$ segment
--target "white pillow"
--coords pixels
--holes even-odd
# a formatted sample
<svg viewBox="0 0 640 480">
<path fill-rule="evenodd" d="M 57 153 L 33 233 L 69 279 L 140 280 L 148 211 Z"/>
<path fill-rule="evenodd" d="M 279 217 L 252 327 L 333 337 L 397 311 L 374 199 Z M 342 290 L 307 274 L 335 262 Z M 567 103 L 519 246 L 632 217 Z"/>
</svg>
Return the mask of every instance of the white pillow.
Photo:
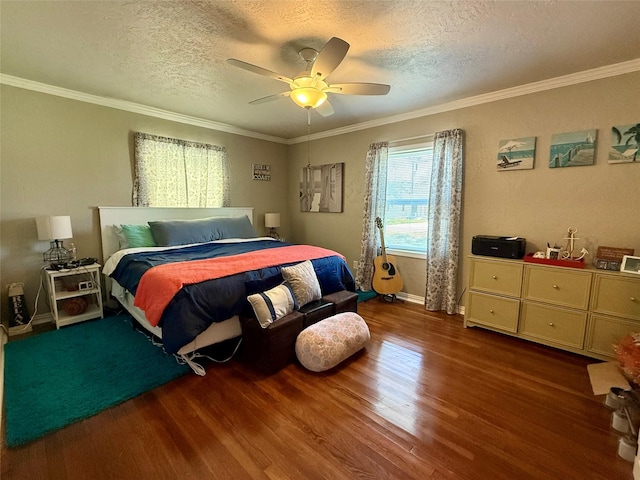
<svg viewBox="0 0 640 480">
<path fill-rule="evenodd" d="M 269 290 L 251 295 L 247 297 L 252 306 L 254 313 L 262 328 L 266 328 L 272 323 L 292 312 L 298 308 L 291 288 L 285 282 Z"/>
<path fill-rule="evenodd" d="M 298 304 L 301 307 L 312 301 L 320 299 L 322 295 L 320 286 L 314 269 L 311 260 L 306 261 L 289 267 L 282 268 L 282 274 L 284 279 L 291 287 Z"/>
<path fill-rule="evenodd" d="M 119 225 L 113 225 L 112 228 L 118 239 L 119 245 L 119 249 L 124 249 L 129 248 L 129 244 L 127 239 L 121 226 Z"/>
</svg>

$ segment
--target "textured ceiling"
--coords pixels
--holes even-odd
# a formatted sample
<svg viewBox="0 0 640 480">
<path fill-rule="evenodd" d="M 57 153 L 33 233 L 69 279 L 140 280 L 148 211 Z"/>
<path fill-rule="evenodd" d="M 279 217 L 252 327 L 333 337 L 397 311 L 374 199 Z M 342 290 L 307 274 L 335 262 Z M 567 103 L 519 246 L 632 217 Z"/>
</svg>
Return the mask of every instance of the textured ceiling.
<svg viewBox="0 0 640 480">
<path fill-rule="evenodd" d="M 374 1 L 162 1 L 4 1 L 0 2 L 1 28 L 1 74 L 103 97 L 127 101 L 283 138 L 293 138 L 307 134 L 306 112 L 287 98 L 259 105 L 248 105 L 249 101 L 289 89 L 286 84 L 233 67 L 225 62 L 231 56 L 293 78 L 306 66 L 297 53 L 303 47 L 321 48 L 334 35 L 352 45 L 345 59 L 329 77 L 330 83 L 369 82 L 391 84 L 390 94 L 381 97 L 329 95 L 336 114 L 325 118 L 312 112 L 312 132 L 326 131 L 366 121 L 402 114 L 469 97 L 640 58 L 639 1 Z"/>
</svg>

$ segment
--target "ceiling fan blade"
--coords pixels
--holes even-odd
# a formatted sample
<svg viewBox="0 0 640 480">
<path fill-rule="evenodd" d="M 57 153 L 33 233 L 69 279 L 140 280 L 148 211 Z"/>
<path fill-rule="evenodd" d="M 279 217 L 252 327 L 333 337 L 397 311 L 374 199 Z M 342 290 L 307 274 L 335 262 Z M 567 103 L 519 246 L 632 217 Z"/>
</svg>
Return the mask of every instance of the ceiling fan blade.
<svg viewBox="0 0 640 480">
<path fill-rule="evenodd" d="M 322 116 L 326 117 L 334 114 L 334 110 L 332 106 L 329 101 L 326 100 L 318 107 L 314 109 Z"/>
<path fill-rule="evenodd" d="M 325 78 L 335 70 L 345 57 L 350 46 L 348 43 L 341 39 L 336 37 L 332 37 L 319 53 L 313 64 L 311 71 L 311 76 L 314 77 L 318 75 L 321 80 Z"/>
<path fill-rule="evenodd" d="M 293 80 L 287 77 L 255 65 L 236 59 L 231 58 L 226 60 L 230 64 L 240 68 L 254 73 L 272 78 L 292 85 Z"/>
<path fill-rule="evenodd" d="M 371 83 L 342 83 L 340 84 L 332 84 L 325 91 L 332 93 L 352 95 L 386 95 L 390 90 L 390 85 Z"/>
<path fill-rule="evenodd" d="M 254 105 L 265 103 L 287 97 L 291 96 L 290 95 L 291 91 L 286 91 L 280 93 L 271 95 L 254 100 L 249 102 L 249 104 Z"/>
</svg>

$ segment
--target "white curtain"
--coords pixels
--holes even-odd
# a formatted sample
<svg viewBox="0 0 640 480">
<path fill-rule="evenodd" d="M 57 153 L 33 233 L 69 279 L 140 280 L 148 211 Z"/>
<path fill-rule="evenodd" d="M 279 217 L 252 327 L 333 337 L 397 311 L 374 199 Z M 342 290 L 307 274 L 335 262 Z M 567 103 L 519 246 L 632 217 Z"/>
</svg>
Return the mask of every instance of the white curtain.
<svg viewBox="0 0 640 480">
<path fill-rule="evenodd" d="M 360 259 L 356 273 L 356 285 L 363 291 L 373 290 L 371 285 L 374 269 L 374 262 L 381 244 L 379 238 L 375 221 L 376 217 L 384 218 L 386 195 L 387 167 L 388 163 L 388 142 L 382 142 L 369 145 L 366 158 L 365 186 L 363 224 Z"/>
<path fill-rule="evenodd" d="M 435 133 L 434 137 L 433 160 L 428 215 L 428 231 L 426 265 L 426 279 L 425 308 L 432 311 L 445 310 L 449 315 L 457 312 L 457 281 L 459 246 L 459 229 L 461 213 L 463 158 L 463 131 L 458 129 Z"/>
<path fill-rule="evenodd" d="M 224 147 L 151 135 L 137 132 L 135 136 L 135 174 L 133 196 L 133 206 L 185 207 L 220 207 L 229 205 L 229 182 L 227 152 Z"/>
</svg>

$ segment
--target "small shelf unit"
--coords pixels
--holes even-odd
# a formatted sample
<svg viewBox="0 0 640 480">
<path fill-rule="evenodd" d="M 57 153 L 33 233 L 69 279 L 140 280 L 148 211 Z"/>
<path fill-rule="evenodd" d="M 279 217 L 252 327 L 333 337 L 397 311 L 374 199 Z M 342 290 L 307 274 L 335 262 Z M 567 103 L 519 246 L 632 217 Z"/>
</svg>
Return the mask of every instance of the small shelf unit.
<svg viewBox="0 0 640 480">
<path fill-rule="evenodd" d="M 47 285 L 52 316 L 57 329 L 63 326 L 69 325 L 96 318 L 103 318 L 103 312 L 102 293 L 100 273 L 101 265 L 96 263 L 71 269 L 55 270 L 45 270 L 47 278 Z M 77 297 L 86 297 L 87 303 L 87 309 L 81 313 L 73 315 L 66 312 L 60 302 Z M 84 288 L 79 288 L 82 282 Z"/>
</svg>

